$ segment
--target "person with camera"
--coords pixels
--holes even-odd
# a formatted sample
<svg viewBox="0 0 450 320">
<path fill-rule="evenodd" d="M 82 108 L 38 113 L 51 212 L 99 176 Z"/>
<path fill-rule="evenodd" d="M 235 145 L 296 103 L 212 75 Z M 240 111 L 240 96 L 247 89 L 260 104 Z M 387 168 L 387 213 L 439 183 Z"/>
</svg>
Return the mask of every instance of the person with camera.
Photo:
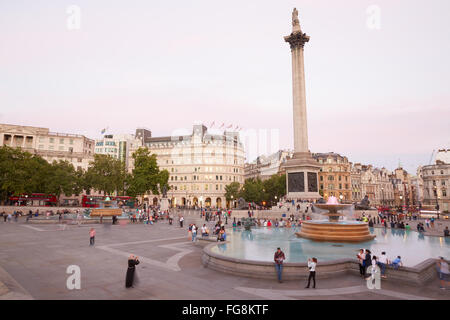
<svg viewBox="0 0 450 320">
<path fill-rule="evenodd" d="M 308 266 L 309 272 L 308 283 L 306 287 L 304 288 L 309 288 L 310 286 L 311 278 L 313 281 L 313 288 L 317 287 L 316 286 L 316 282 L 315 277 L 316 273 L 315 269 L 317 264 L 317 259 L 313 257 L 313 258 L 308 259 Z"/>
<path fill-rule="evenodd" d="M 125 283 L 126 288 L 134 287 L 133 286 L 133 285 L 135 274 L 136 267 L 134 267 L 140 263 L 137 256 L 131 255 L 130 256 L 128 260 L 128 267 L 126 275 L 126 285 Z"/>
</svg>

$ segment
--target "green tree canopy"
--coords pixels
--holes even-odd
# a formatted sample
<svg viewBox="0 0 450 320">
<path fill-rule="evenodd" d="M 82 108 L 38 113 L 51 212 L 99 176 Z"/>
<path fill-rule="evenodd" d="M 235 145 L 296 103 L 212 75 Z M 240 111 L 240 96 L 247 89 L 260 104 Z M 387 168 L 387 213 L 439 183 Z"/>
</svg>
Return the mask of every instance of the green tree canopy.
<svg viewBox="0 0 450 320">
<path fill-rule="evenodd" d="M 160 171 L 157 162 L 156 154 L 151 154 L 148 148 L 140 148 L 133 154 L 134 164 L 134 168 L 131 175 L 128 180 L 127 194 L 133 196 L 144 195 L 150 192 L 154 194 L 159 194 L 163 187 L 168 185 L 169 172 L 166 170 Z"/>
<path fill-rule="evenodd" d="M 109 155 L 96 154 L 87 171 L 84 176 L 82 184 L 85 190 L 95 189 L 105 194 L 111 194 L 115 192 L 119 193 L 123 193 L 127 176 L 124 162 Z"/>
<path fill-rule="evenodd" d="M 225 186 L 225 196 L 227 201 L 231 201 L 233 199 L 238 201 L 240 188 L 240 183 L 238 182 L 233 182 L 230 184 Z"/>
</svg>

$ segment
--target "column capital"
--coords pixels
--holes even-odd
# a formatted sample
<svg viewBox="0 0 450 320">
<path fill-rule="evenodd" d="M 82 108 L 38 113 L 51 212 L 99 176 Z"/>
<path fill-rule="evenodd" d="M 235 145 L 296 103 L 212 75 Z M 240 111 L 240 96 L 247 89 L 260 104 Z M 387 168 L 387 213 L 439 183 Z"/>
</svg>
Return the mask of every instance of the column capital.
<svg viewBox="0 0 450 320">
<path fill-rule="evenodd" d="M 293 32 L 295 33 L 291 33 L 291 35 L 287 36 L 284 37 L 284 40 L 290 44 L 291 49 L 302 48 L 303 48 L 305 43 L 308 42 L 309 42 L 310 37 L 305 33 L 299 32 Z"/>
</svg>

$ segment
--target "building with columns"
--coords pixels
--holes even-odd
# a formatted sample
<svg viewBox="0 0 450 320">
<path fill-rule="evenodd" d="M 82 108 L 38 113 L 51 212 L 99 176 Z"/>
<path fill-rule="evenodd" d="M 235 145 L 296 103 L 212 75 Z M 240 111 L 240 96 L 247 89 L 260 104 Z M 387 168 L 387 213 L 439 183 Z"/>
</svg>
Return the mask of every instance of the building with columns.
<svg viewBox="0 0 450 320">
<path fill-rule="evenodd" d="M 419 204 L 417 195 L 418 191 L 413 181 L 414 177 L 401 167 L 399 167 L 394 170 L 390 176 L 390 179 L 393 186 L 394 194 L 394 201 L 393 205 L 398 206 L 404 205 L 407 206 L 418 206 Z"/>
<path fill-rule="evenodd" d="M 49 128 L 4 124 L 0 124 L 0 146 L 8 146 L 21 149 L 40 156 L 49 162 L 65 160 L 73 164 L 74 168 L 86 170 L 93 159 L 95 141 L 82 135 L 50 132 Z"/>
<path fill-rule="evenodd" d="M 351 164 L 346 157 L 333 152 L 327 153 L 314 153 L 313 158 L 318 162 L 321 167 L 319 173 L 319 193 L 323 196 L 325 200 L 330 196 L 334 196 L 344 202 L 351 202 L 352 198 L 351 189 Z"/>
<path fill-rule="evenodd" d="M 432 206 L 435 208 L 438 204 L 440 212 L 450 212 L 450 187 L 449 189 L 450 181 L 450 149 L 446 150 L 444 149 L 438 151 L 434 164 L 428 165 L 422 167 L 423 191 L 423 205 Z"/>
<path fill-rule="evenodd" d="M 284 173 L 282 166 L 288 158 L 292 157 L 293 152 L 288 150 L 279 150 L 279 151 L 268 156 L 264 155 L 257 157 L 257 159 L 251 163 L 246 163 L 244 166 L 244 180 L 251 178 L 258 178 L 262 180 L 265 180 L 276 174 L 280 174 Z"/>
<path fill-rule="evenodd" d="M 182 135 L 159 137 L 153 137 L 148 134 L 143 137 L 143 145 L 149 148 L 150 152 L 157 155 L 158 164 L 161 170 L 169 170 L 169 183 L 170 189 L 166 192 L 172 206 L 190 206 L 224 208 L 229 205 L 225 198 L 225 186 L 233 182 L 244 183 L 244 165 L 245 157 L 243 145 L 240 140 L 239 133 L 227 131 L 220 134 L 208 132 L 207 127 L 203 125 L 194 125 L 191 133 Z M 155 205 L 160 203 L 161 195 L 149 195 L 148 202 Z M 144 135 L 137 133 L 136 137 Z"/>
<path fill-rule="evenodd" d="M 372 205 L 394 205 L 394 188 L 390 176 L 391 173 L 385 168 L 375 168 L 371 165 L 363 165 L 359 163 L 351 164 L 350 174 L 351 182 L 351 194 L 353 202 L 359 202 L 367 195 Z"/>
</svg>

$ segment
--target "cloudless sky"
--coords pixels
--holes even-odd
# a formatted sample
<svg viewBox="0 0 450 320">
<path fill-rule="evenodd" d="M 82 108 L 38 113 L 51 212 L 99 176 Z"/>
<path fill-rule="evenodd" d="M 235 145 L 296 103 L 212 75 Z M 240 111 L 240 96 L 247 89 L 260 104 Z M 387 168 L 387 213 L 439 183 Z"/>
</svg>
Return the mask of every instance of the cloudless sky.
<svg viewBox="0 0 450 320">
<path fill-rule="evenodd" d="M 92 138 L 99 138 L 101 129 L 108 126 L 111 133 L 133 133 L 137 127 L 148 127 L 155 136 L 168 135 L 180 128 L 191 129 L 194 122 L 212 123 L 239 126 L 246 132 L 250 130 L 279 130 L 278 138 L 271 148 L 259 148 L 259 154 L 277 147 L 293 148 L 291 61 L 289 45 L 282 38 L 291 32 L 291 14 L 293 7 L 298 7 L 301 29 L 312 38 L 305 46 L 305 62 L 309 144 L 311 152 L 336 152 L 346 156 L 353 162 L 369 163 L 392 170 L 400 163 L 413 175 L 418 165 L 428 164 L 433 149 L 450 148 L 450 0 L 411 1 L 319 0 L 288 1 L 250 0 L 241 1 L 189 0 L 180 1 L 108 0 L 34 1 L 0 1 L 0 123 L 48 127 L 51 131 L 84 134 Z M 66 11 L 71 4 L 81 8 L 81 23 L 79 31 L 66 28 L 69 15 Z M 367 8 L 375 4 L 380 10 L 380 29 L 369 29 Z"/>
</svg>

